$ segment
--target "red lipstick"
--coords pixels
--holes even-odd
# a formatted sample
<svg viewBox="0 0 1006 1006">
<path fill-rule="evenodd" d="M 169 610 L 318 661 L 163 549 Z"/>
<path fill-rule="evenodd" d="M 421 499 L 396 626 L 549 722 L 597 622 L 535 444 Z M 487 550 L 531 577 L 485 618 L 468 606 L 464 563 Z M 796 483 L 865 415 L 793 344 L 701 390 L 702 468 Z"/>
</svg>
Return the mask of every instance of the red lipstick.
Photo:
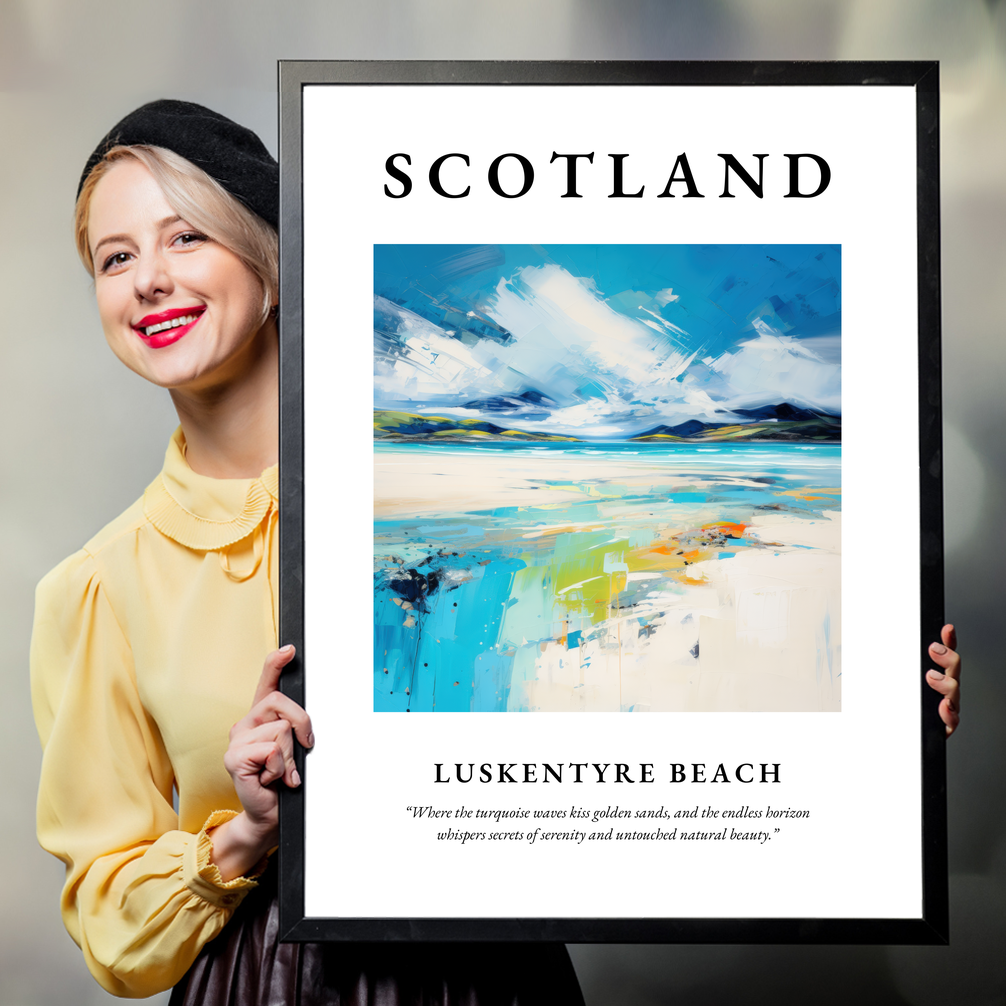
<svg viewBox="0 0 1006 1006">
<path fill-rule="evenodd" d="M 161 348 L 178 341 L 192 329 L 206 309 L 204 305 L 190 307 L 171 309 L 144 317 L 132 325 L 134 332 L 151 348 Z M 178 320 L 187 318 L 191 319 L 179 325 Z"/>
</svg>

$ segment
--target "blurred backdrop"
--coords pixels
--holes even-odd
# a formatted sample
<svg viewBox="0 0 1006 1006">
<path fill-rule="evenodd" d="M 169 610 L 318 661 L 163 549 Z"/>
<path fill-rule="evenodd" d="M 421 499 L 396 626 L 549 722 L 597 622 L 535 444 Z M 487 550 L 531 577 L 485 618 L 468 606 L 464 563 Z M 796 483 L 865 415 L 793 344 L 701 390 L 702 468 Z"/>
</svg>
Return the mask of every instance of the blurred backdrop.
<svg viewBox="0 0 1006 1006">
<path fill-rule="evenodd" d="M 1006 682 L 996 636 L 1006 580 L 997 514 L 1006 474 L 1006 343 L 1002 336 L 1006 274 L 1006 4 L 990 0 L 459 0 L 160 0 L 3 0 L 0 4 L 0 281 L 5 318 L 0 326 L 0 621 L 0 674 L 6 711 L 0 731 L 3 825 L 0 831 L 0 1005 L 5 1006 L 85 1006 L 110 1000 L 91 979 L 60 921 L 57 904 L 62 871 L 34 842 L 33 811 L 40 752 L 30 713 L 27 662 L 34 585 L 44 573 L 135 499 L 158 470 L 175 418 L 166 395 L 130 375 L 105 347 L 88 279 L 73 253 L 70 216 L 79 172 L 94 144 L 122 114 L 149 99 L 170 96 L 202 102 L 256 129 L 275 152 L 277 58 L 938 59 L 942 62 L 943 306 L 947 528 L 947 617 L 958 625 L 967 668 L 962 730 L 949 745 L 949 785 L 952 947 L 944 948 L 578 946 L 571 949 L 589 1006 L 788 1002 L 988 1005 L 1006 1002 Z M 850 652 L 844 661 L 870 669 L 870 653 Z"/>
</svg>

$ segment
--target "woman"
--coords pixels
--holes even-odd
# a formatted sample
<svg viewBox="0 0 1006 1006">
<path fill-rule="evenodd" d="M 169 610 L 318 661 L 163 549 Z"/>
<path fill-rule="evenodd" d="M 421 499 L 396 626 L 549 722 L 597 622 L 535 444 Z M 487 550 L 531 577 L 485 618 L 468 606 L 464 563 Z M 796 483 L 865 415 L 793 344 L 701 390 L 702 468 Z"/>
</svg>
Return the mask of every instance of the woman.
<svg viewBox="0 0 1006 1006">
<path fill-rule="evenodd" d="M 568 956 L 562 946 L 279 945 L 270 854 L 277 841 L 277 785 L 298 786 L 292 738 L 309 748 L 314 742 L 307 713 L 276 690 L 278 677 L 294 651 L 276 648 L 278 359 L 276 324 L 278 186 L 276 165 L 255 134 L 198 105 L 161 100 L 131 113 L 106 136 L 86 166 L 78 195 L 76 233 L 80 257 L 93 276 L 105 337 L 123 364 L 171 393 L 181 424 L 168 446 L 164 469 L 135 504 L 45 578 L 39 586 L 32 649 L 33 702 L 44 753 L 38 812 L 39 841 L 66 864 L 62 915 L 97 981 L 118 996 L 146 996 L 176 985 L 172 1003 L 381 1003 L 582 1004 Z M 950 626 L 929 652 L 947 674 L 930 673 L 930 684 L 945 696 L 940 708 L 949 735 L 956 725 L 959 663 Z"/>
<path fill-rule="evenodd" d="M 143 107 L 116 124 L 87 162 L 78 193 L 76 233 L 79 254 L 93 277 L 104 333 L 113 351 L 133 372 L 169 390 L 180 419 L 161 472 L 139 500 L 45 578 L 38 589 L 32 649 L 33 704 L 44 751 L 37 820 L 41 844 L 66 864 L 63 918 L 98 983 L 118 996 L 147 996 L 175 985 L 172 1003 L 338 1003 L 379 999 L 383 1003 L 583 1003 L 563 946 L 279 945 L 270 852 L 277 843 L 277 785 L 299 786 L 292 740 L 314 744 L 307 713 L 277 690 L 278 675 L 293 656 L 291 646 L 276 650 L 278 388 L 277 271 L 278 172 L 276 164 L 254 133 L 198 105 L 164 100 Z"/>
</svg>

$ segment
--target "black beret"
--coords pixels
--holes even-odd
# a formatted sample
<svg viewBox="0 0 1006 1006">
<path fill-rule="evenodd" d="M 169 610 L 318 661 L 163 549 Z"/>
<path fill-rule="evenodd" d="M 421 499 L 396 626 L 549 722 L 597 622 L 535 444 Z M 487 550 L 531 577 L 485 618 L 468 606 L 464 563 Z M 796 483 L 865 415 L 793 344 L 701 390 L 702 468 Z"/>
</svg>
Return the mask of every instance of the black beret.
<svg viewBox="0 0 1006 1006">
<path fill-rule="evenodd" d="M 252 211 L 276 228 L 279 217 L 279 171 L 277 162 L 254 132 L 203 106 L 182 100 L 162 99 L 144 105 L 129 114 L 111 129 L 91 155 L 83 171 L 78 188 L 78 196 L 89 173 L 113 146 L 149 145 L 169 149 L 199 167 Z"/>
</svg>

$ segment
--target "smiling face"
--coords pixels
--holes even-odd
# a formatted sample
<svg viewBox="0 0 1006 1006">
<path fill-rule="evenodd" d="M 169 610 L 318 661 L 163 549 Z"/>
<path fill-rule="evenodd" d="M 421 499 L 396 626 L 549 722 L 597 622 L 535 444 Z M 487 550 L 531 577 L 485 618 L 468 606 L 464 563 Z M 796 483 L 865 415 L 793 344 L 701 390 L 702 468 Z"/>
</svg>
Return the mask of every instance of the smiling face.
<svg viewBox="0 0 1006 1006">
<path fill-rule="evenodd" d="M 174 212 L 150 171 L 136 159 L 125 158 L 112 164 L 94 187 L 89 208 L 87 238 L 93 260 L 97 301 L 107 342 L 121 361 L 137 374 L 162 387 L 199 392 L 238 379 L 260 353 L 262 339 L 276 338 L 273 324 L 262 325 L 263 286 L 254 272 L 233 252 L 190 226 Z"/>
</svg>

